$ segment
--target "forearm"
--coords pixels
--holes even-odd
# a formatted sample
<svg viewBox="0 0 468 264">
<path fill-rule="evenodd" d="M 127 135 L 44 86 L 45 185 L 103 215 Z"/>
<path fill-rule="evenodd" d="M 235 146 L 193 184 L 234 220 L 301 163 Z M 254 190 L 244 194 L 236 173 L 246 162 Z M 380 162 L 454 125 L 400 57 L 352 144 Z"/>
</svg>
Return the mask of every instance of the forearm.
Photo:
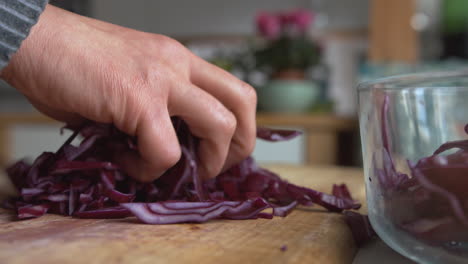
<svg viewBox="0 0 468 264">
<path fill-rule="evenodd" d="M 24 40 L 29 34 L 32 27 L 36 24 L 48 1 L 46 0 L 0 0 L 0 72 L 8 64 L 12 56 L 19 48 Z"/>
</svg>

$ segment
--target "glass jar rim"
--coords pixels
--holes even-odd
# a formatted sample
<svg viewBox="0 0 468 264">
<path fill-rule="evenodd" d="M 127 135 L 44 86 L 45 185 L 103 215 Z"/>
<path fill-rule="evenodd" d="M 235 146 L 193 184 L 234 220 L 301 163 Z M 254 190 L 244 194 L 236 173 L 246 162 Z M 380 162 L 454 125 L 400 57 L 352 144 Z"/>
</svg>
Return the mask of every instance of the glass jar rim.
<svg viewBox="0 0 468 264">
<path fill-rule="evenodd" d="M 404 74 L 380 78 L 373 80 L 365 81 L 358 84 L 357 88 L 359 92 L 374 89 L 404 89 L 406 84 L 413 84 L 433 82 L 437 81 L 448 80 L 454 78 L 467 78 L 467 86 L 468 84 L 468 68 L 458 70 L 454 71 L 437 71 L 417 73 Z"/>
</svg>

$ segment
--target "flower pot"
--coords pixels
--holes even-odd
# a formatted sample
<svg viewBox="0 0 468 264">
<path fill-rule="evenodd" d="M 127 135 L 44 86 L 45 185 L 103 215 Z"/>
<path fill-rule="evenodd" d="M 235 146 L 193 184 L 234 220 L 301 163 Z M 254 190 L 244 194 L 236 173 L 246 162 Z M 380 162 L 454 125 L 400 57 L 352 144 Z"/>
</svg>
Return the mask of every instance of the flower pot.
<svg viewBox="0 0 468 264">
<path fill-rule="evenodd" d="M 310 111 L 315 103 L 318 101 L 320 94 L 320 88 L 315 82 L 303 80 L 272 80 L 268 83 L 257 90 L 259 110 L 264 112 L 281 113 L 305 113 Z"/>
</svg>

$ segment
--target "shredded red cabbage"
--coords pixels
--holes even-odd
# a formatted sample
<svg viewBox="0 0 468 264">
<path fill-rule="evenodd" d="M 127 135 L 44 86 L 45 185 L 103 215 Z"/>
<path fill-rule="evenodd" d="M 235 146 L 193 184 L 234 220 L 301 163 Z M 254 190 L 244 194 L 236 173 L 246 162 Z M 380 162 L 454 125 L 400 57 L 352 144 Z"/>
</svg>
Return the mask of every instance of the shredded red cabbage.
<svg viewBox="0 0 468 264">
<path fill-rule="evenodd" d="M 287 245 L 282 245 L 280 248 L 281 251 L 283 252 L 287 251 L 288 248 Z"/>
<path fill-rule="evenodd" d="M 118 152 L 136 150 L 136 139 L 128 136 L 109 125 L 104 124 L 90 123 L 82 127 L 67 127 L 75 132 L 55 153 L 45 152 L 31 164 L 19 161 L 7 169 L 7 173 L 20 193 L 19 197 L 8 201 L 6 207 L 15 208 L 20 219 L 39 217 L 47 212 L 84 218 L 120 218 L 134 215 L 144 223 L 155 224 L 167 224 L 189 222 L 203 222 L 213 219 L 240 219 L 271 218 L 275 216 L 285 216 L 298 205 L 311 205 L 315 203 L 335 212 L 350 209 L 358 209 L 361 205 L 352 199 L 345 185 L 335 186 L 332 195 L 288 183 L 272 172 L 257 166 L 252 158 L 248 158 L 213 179 L 202 181 L 197 172 L 196 148 L 198 144 L 197 138 L 193 137 L 181 119 L 174 118 L 173 122 L 177 132 L 182 151 L 182 156 L 179 162 L 158 179 L 150 183 L 141 183 L 126 175 L 113 157 Z M 259 127 L 257 137 L 271 141 L 287 140 L 301 134 L 295 131 L 273 130 Z M 83 138 L 78 147 L 70 144 L 80 134 Z M 272 209 L 271 213 L 264 211 L 268 208 Z"/>
<path fill-rule="evenodd" d="M 397 171 L 392 158 L 387 128 L 388 118 L 389 97 L 385 97 L 381 115 L 382 119 L 381 129 L 383 146 L 381 153 L 383 168 L 376 168 L 374 173 L 380 185 L 384 199 L 387 217 L 397 226 L 428 244 L 443 247 L 464 256 L 468 256 L 468 184 L 466 175 L 468 171 L 468 140 L 451 141 L 441 145 L 432 155 L 423 158 L 416 162 L 407 161 L 410 174 L 405 174 Z M 468 124 L 464 130 L 468 133 Z M 376 155 L 374 155 L 374 165 L 376 162 Z M 450 150 L 449 154 L 443 154 Z"/>
<path fill-rule="evenodd" d="M 275 142 L 278 141 L 283 141 L 291 139 L 296 137 L 301 134 L 302 134 L 302 132 L 293 130 L 275 130 L 263 127 L 258 127 L 257 130 L 257 137 L 267 141 Z"/>
<path fill-rule="evenodd" d="M 345 219 L 346 222 L 350 228 L 355 242 L 358 247 L 361 247 L 370 241 L 378 235 L 375 232 L 370 223 L 367 215 L 363 215 L 357 212 L 349 211 L 344 211 Z"/>
</svg>

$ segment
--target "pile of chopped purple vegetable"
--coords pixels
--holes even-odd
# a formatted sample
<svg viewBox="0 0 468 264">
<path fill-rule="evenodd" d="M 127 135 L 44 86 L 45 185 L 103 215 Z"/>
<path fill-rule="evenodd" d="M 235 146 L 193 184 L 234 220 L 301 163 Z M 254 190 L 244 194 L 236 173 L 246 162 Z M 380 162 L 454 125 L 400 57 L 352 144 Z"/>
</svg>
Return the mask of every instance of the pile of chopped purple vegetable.
<svg viewBox="0 0 468 264">
<path fill-rule="evenodd" d="M 40 217 L 46 213 L 66 215 L 82 218 L 121 218 L 134 215 L 144 223 L 153 224 L 165 224 L 189 222 L 203 222 L 213 219 L 244 219 L 271 218 L 275 216 L 285 216 L 298 205 L 309 205 L 318 204 L 333 212 L 359 208 L 360 204 L 353 200 L 345 185 L 334 185 L 332 195 L 288 183 L 272 172 L 257 166 L 252 158 L 248 158 L 213 179 L 202 181 L 197 172 L 197 159 L 196 154 L 197 138 L 193 137 L 184 122 L 175 118 L 173 122 L 177 132 L 182 151 L 182 156 L 179 162 L 158 179 L 150 183 L 141 183 L 126 175 L 112 156 L 123 151 L 136 150 L 136 139 L 128 136 L 109 125 L 104 124 L 90 123 L 79 128 L 70 128 L 75 132 L 55 153 L 45 152 L 30 165 L 20 160 L 6 171 L 20 193 L 19 197 L 8 201 L 6 205 L 17 210 L 17 214 L 20 219 Z M 259 128 L 257 134 L 259 138 L 271 141 L 279 141 L 289 139 L 299 135 L 297 131 L 275 130 Z M 70 144 L 80 134 L 83 138 L 78 147 Z"/>
<path fill-rule="evenodd" d="M 383 160 L 381 168 L 375 168 L 374 174 L 377 178 L 382 192 L 386 217 L 399 228 L 411 234 L 416 238 L 430 245 L 445 248 L 460 255 L 468 256 L 468 145 L 468 140 L 453 141 L 442 144 L 432 155 L 422 158 L 416 162 L 407 161 L 409 174 L 398 172 L 391 154 L 391 144 L 389 143 L 387 122 L 389 122 L 388 113 L 389 98 L 386 96 L 381 115 L 382 122 L 381 126 L 383 147 L 381 156 Z M 468 133 L 468 124 L 464 131 Z"/>
</svg>

